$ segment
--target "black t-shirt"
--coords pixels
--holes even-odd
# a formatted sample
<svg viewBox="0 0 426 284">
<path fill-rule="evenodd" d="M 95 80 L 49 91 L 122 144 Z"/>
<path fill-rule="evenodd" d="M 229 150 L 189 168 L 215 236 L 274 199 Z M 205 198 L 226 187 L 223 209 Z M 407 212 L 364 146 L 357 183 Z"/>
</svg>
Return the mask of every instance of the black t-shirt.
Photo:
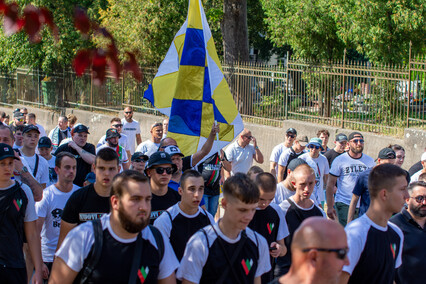
<svg viewBox="0 0 426 284">
<path fill-rule="evenodd" d="M 84 222 L 100 218 L 104 214 L 110 212 L 110 197 L 105 197 L 99 196 L 96 192 L 94 188 L 94 183 L 89 185 L 81 188 L 76 191 L 71 195 L 66 204 L 63 211 L 62 216 L 62 220 L 69 223 L 74 224 L 80 224 Z"/>
<path fill-rule="evenodd" d="M 184 171 L 192 168 L 192 163 L 191 165 L 192 159 L 192 155 L 188 156 L 187 156 L 182 159 L 183 166 L 182 168 L 182 172 L 184 172 Z"/>
<path fill-rule="evenodd" d="M 344 153 L 343 151 L 343 153 L 339 153 L 337 152 L 333 149 L 332 149 L 328 151 L 323 155 L 327 158 L 330 168 L 331 166 L 331 165 L 334 159 L 340 155 Z"/>
<path fill-rule="evenodd" d="M 288 249 L 286 255 L 282 257 L 277 257 L 277 270 L 276 277 L 287 273 L 290 267 L 291 263 L 291 249 L 290 251 L 293 236 L 295 232 L 304 220 L 310 217 L 317 216 L 325 218 L 325 214 L 320 208 L 313 204 L 311 208 L 304 209 L 300 207 L 290 198 L 289 198 L 280 204 L 281 209 L 283 209 L 289 232 L 289 236 L 284 239 L 285 244 Z"/>
<path fill-rule="evenodd" d="M 92 165 L 87 163 L 83 159 L 78 153 L 76 150 L 68 146 L 68 143 L 67 143 L 60 146 L 59 147 L 56 151 L 54 155 L 56 156 L 61 152 L 65 151 L 70 153 L 74 155 L 77 161 L 77 171 L 76 176 L 73 183 L 79 186 L 83 186 L 84 180 L 86 176 L 91 170 Z M 82 149 L 94 155 L 96 155 L 95 147 L 93 144 L 87 143 L 86 144 Z"/>
<path fill-rule="evenodd" d="M 423 228 L 415 221 L 407 210 L 404 207 L 401 212 L 393 216 L 390 221 L 399 227 L 404 232 L 404 238 L 402 256 L 402 264 L 396 271 L 396 275 L 395 282 L 398 284 L 419 284 L 424 283 L 424 278 L 420 276 L 424 271 L 426 260 L 426 227 Z"/>
<path fill-rule="evenodd" d="M 151 210 L 150 223 L 151 224 L 166 210 L 181 200 L 181 197 L 178 192 L 169 187 L 167 192 L 166 194 L 162 196 L 157 196 L 159 195 L 152 194 L 151 206 Z"/>
<path fill-rule="evenodd" d="M 24 239 L 24 221 L 28 203 L 28 199 L 24 191 L 18 183 L 14 183 L 16 184 L 10 188 L 4 190 L 0 190 L 0 267 L 19 268 L 25 268 L 25 262 L 22 248 Z"/>
<path fill-rule="evenodd" d="M 410 175 L 411 176 L 417 172 L 423 169 L 423 167 L 421 163 L 421 161 L 418 162 L 414 164 L 414 165 L 410 167 L 409 171 L 408 171 Z"/>
<path fill-rule="evenodd" d="M 197 170 L 202 174 L 204 181 L 204 194 L 209 195 L 220 195 L 220 184 L 219 184 L 221 176 L 221 167 L 222 167 L 221 163 L 220 158 L 217 152 L 209 157 L 203 163 L 198 166 Z"/>
</svg>

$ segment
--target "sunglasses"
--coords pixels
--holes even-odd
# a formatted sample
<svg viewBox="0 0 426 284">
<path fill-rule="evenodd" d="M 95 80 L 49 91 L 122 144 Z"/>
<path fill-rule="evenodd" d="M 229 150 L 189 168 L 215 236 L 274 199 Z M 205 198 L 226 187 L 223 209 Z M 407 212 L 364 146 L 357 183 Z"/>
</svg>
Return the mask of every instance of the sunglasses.
<svg viewBox="0 0 426 284">
<path fill-rule="evenodd" d="M 356 144 L 358 143 L 363 144 L 364 142 L 364 140 L 362 139 L 355 139 L 350 142 L 352 142 Z"/>
<path fill-rule="evenodd" d="M 248 136 L 244 135 L 243 137 L 244 137 L 250 140 L 254 137 L 252 136 Z"/>
<path fill-rule="evenodd" d="M 294 139 L 296 136 L 291 134 L 287 134 L 287 137 Z"/>
<path fill-rule="evenodd" d="M 413 197 L 409 197 L 414 199 L 417 200 L 415 201 L 419 203 L 423 203 L 423 202 L 426 198 L 426 196 L 421 195 L 419 196 Z"/>
<path fill-rule="evenodd" d="M 142 159 L 136 159 L 132 161 L 136 162 L 146 162 L 146 160 Z"/>
<path fill-rule="evenodd" d="M 314 145 L 309 145 L 308 148 L 311 149 L 318 149 L 321 147 Z"/>
<path fill-rule="evenodd" d="M 124 127 L 123 126 L 123 124 L 115 124 L 111 126 L 114 128 Z"/>
<path fill-rule="evenodd" d="M 168 175 L 169 175 L 173 173 L 173 168 L 171 167 L 158 167 L 156 168 L 155 169 L 156 173 L 159 174 L 163 174 L 164 172 L 165 170 Z"/>
<path fill-rule="evenodd" d="M 126 114 L 131 114 L 133 112 L 131 111 L 129 112 L 123 112 Z"/>
<path fill-rule="evenodd" d="M 338 259 L 343 260 L 344 260 L 348 252 L 348 249 L 344 248 L 338 249 L 334 249 L 316 248 L 305 248 L 307 249 L 303 249 L 302 252 L 308 252 L 311 250 L 315 250 L 323 252 L 332 252 L 336 253 Z"/>
</svg>

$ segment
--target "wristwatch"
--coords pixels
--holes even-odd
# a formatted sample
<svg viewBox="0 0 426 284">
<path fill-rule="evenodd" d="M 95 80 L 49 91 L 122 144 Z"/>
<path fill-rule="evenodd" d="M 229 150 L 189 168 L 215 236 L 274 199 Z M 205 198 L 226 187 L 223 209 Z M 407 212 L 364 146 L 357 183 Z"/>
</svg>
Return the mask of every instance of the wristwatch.
<svg viewBox="0 0 426 284">
<path fill-rule="evenodd" d="M 28 168 L 25 166 L 24 165 L 21 171 L 19 171 L 20 176 L 22 173 L 27 173 L 28 172 Z"/>
</svg>

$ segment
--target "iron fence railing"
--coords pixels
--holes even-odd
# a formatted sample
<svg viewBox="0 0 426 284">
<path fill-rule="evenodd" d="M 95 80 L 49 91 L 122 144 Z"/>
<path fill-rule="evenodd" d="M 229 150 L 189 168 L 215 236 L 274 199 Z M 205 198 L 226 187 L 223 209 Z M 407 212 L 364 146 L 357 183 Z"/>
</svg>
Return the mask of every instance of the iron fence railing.
<svg viewBox="0 0 426 284">
<path fill-rule="evenodd" d="M 344 57 L 339 61 L 316 63 L 307 60 L 290 58 L 281 64 L 273 66 L 255 63 L 244 63 L 224 64 L 223 69 L 238 108 L 245 120 L 267 125 L 282 126 L 283 120 L 292 119 L 397 136 L 402 136 L 405 127 L 425 128 L 426 116 L 426 57 L 412 57 L 405 66 L 391 65 L 374 65 L 367 62 L 350 62 Z M 55 108 L 64 106 L 99 111 L 119 111 L 125 106 L 133 106 L 136 111 L 153 114 L 159 114 L 143 96 L 144 92 L 156 73 L 157 67 L 143 67 L 144 79 L 139 84 L 127 73 L 118 81 L 108 75 L 103 86 L 95 86 L 90 73 L 78 78 L 70 69 L 47 76 L 36 70 L 18 69 L 12 74 L 0 73 L 0 95 L 2 104 L 29 103 Z"/>
</svg>

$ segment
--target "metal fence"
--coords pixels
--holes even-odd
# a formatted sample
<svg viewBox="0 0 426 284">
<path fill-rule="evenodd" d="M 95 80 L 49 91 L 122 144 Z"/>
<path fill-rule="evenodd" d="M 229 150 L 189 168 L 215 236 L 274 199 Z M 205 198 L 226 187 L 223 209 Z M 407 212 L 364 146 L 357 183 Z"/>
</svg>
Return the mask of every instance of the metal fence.
<svg viewBox="0 0 426 284">
<path fill-rule="evenodd" d="M 405 66 L 373 65 L 367 62 L 348 62 L 344 56 L 341 61 L 337 61 L 318 64 L 307 60 L 289 58 L 280 65 L 270 66 L 264 64 L 248 63 L 223 64 L 223 68 L 240 113 L 246 121 L 281 127 L 284 120 L 293 119 L 340 127 L 396 136 L 402 136 L 404 128 L 410 127 L 425 128 L 426 116 L 426 57 L 412 57 L 410 53 L 410 61 Z M 54 108 L 67 106 L 95 111 L 119 111 L 126 105 L 132 106 L 139 112 L 158 114 L 147 100 L 143 99 L 143 94 L 157 71 L 157 67 L 143 67 L 144 79 L 140 84 L 136 82 L 126 73 L 118 82 L 109 75 L 102 87 L 94 86 L 90 73 L 78 78 L 72 71 L 66 70 L 48 77 L 37 71 L 18 69 L 12 74 L 0 74 L 0 95 L 4 104 L 24 103 Z"/>
</svg>

